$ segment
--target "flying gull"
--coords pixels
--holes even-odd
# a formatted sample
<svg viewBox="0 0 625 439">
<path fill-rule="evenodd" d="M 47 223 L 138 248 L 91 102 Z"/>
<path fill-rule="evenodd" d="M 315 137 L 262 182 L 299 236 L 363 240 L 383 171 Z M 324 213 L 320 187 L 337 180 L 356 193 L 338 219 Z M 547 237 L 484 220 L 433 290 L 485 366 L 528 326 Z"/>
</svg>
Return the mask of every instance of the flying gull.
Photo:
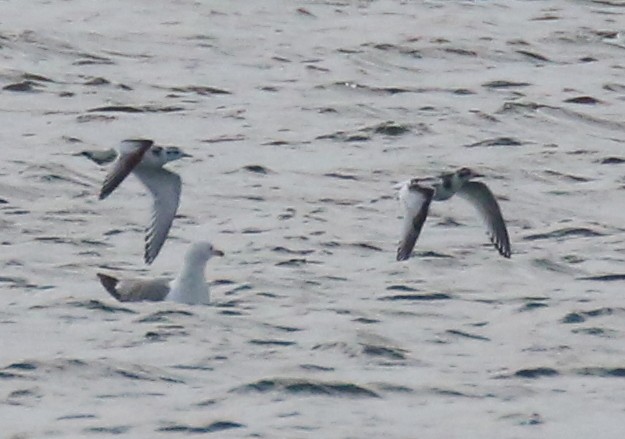
<svg viewBox="0 0 625 439">
<path fill-rule="evenodd" d="M 397 251 L 397 260 L 400 261 L 409 259 L 427 216 L 431 201 L 442 201 L 447 200 L 456 194 L 468 200 L 475 206 L 486 225 L 491 242 L 502 256 L 510 259 L 511 253 L 509 238 L 505 223 L 498 204 L 490 189 L 484 183 L 470 180 L 483 176 L 468 168 L 461 168 L 455 172 L 446 174 L 434 179 L 420 179 L 416 178 L 399 184 L 399 199 L 404 211 L 404 219 L 402 235 Z"/>
<path fill-rule="evenodd" d="M 191 156 L 183 152 L 177 147 L 167 147 L 153 146 L 153 140 L 135 139 L 121 141 L 117 159 L 113 164 L 110 171 L 106 177 L 99 196 L 101 200 L 110 195 L 131 172 L 138 178 L 149 191 L 153 198 L 153 205 L 151 222 L 146 229 L 144 259 L 147 264 L 151 264 L 158 254 L 166 239 L 177 210 L 179 203 L 181 188 L 181 179 L 179 175 L 163 168 L 163 164 L 182 158 Z"/>
<path fill-rule="evenodd" d="M 223 252 L 214 248 L 210 242 L 197 242 L 190 246 L 186 253 L 181 271 L 173 281 L 165 278 L 147 279 L 137 279 L 119 280 L 112 276 L 101 273 L 97 274 L 103 287 L 115 298 L 121 302 L 156 301 L 170 301 L 189 304 L 208 304 L 210 299 L 208 286 L 205 279 L 204 270 L 209 259 L 214 256 L 223 256 Z"/>
</svg>

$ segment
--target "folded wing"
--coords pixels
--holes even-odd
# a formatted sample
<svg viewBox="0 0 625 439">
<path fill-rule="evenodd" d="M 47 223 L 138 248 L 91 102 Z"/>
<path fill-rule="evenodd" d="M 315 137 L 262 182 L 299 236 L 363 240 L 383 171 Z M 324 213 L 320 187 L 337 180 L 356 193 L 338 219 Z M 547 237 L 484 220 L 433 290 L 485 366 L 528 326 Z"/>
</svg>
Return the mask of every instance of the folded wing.
<svg viewBox="0 0 625 439">
<path fill-rule="evenodd" d="M 111 276 L 101 273 L 97 273 L 102 284 L 109 293 L 120 302 L 157 301 L 163 301 L 170 290 L 169 281 L 166 279 L 158 279 L 146 280 L 142 279 L 126 280 L 121 281 Z"/>
</svg>

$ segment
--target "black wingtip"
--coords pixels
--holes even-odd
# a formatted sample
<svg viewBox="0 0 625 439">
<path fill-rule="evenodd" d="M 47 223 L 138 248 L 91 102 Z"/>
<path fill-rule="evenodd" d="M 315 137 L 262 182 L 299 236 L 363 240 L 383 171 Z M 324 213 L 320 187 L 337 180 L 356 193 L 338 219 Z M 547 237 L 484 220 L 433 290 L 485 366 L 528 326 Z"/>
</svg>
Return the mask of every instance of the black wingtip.
<svg viewBox="0 0 625 439">
<path fill-rule="evenodd" d="M 510 259 L 511 255 L 511 250 L 509 246 L 502 246 L 495 242 L 493 242 L 494 245 L 500 255 L 508 259 Z"/>
<path fill-rule="evenodd" d="M 144 260 L 145 264 L 150 265 L 154 262 L 155 259 L 158 254 L 158 252 L 154 253 L 152 252 L 147 235 L 146 238 L 144 256 Z"/>
<path fill-rule="evenodd" d="M 116 288 L 119 281 L 114 277 L 101 273 L 96 273 L 102 285 L 106 290 L 109 294 L 119 301 L 121 301 L 121 297 Z"/>
<path fill-rule="evenodd" d="M 151 253 L 150 248 L 147 242 L 146 242 L 144 254 L 144 260 L 145 264 L 150 265 L 152 264 L 156 257 L 156 255 L 152 254 Z"/>
<path fill-rule="evenodd" d="M 511 257 L 511 248 L 506 234 L 504 240 L 500 240 L 495 236 L 491 236 L 491 241 L 493 245 L 497 250 L 500 255 L 508 259 Z"/>
<path fill-rule="evenodd" d="M 107 179 L 103 184 L 100 190 L 99 196 L 99 200 L 102 200 L 108 197 L 116 188 L 119 184 L 119 182 L 113 185 L 110 180 Z"/>
<path fill-rule="evenodd" d="M 404 261 L 409 259 L 411 255 L 411 252 L 406 252 L 408 253 L 403 252 L 401 248 L 400 248 L 397 250 L 396 261 Z"/>
</svg>

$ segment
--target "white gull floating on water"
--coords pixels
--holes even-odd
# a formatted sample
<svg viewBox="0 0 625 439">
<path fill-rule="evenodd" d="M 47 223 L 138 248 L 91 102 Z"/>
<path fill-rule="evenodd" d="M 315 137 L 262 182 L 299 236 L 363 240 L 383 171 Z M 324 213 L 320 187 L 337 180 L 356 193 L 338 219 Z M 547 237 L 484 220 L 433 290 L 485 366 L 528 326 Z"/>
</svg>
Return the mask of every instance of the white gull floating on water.
<svg viewBox="0 0 625 439">
<path fill-rule="evenodd" d="M 147 264 L 151 264 L 157 256 L 165 241 L 178 208 L 181 189 L 181 179 L 179 175 L 163 168 L 164 164 L 190 155 L 183 152 L 177 147 L 166 147 L 154 146 L 152 140 L 136 139 L 129 139 L 121 142 L 117 159 L 105 179 L 99 196 L 101 200 L 109 196 L 131 172 L 138 177 L 151 194 L 153 198 L 153 209 L 151 221 L 146 230 L 144 259 Z"/>
<path fill-rule="evenodd" d="M 112 276 L 101 273 L 97 274 L 104 288 L 115 298 L 121 302 L 156 301 L 170 301 L 189 304 L 208 304 L 210 300 L 209 291 L 204 272 L 208 260 L 214 256 L 223 256 L 223 252 L 214 248 L 210 242 L 197 242 L 190 246 L 185 255 L 181 271 L 173 281 L 165 278 L 147 279 L 137 279 L 119 280 Z"/>
<path fill-rule="evenodd" d="M 404 222 L 402 236 L 398 248 L 396 257 L 398 261 L 409 259 L 428 214 L 431 201 L 444 201 L 457 194 L 471 202 L 478 210 L 487 227 L 490 239 L 500 254 L 509 259 L 511 255 L 511 249 L 507 229 L 497 201 L 491 191 L 484 183 L 470 180 L 477 177 L 483 176 L 468 168 L 462 168 L 453 173 L 445 174 L 435 179 L 420 179 L 416 178 L 399 184 L 399 200 L 404 209 Z"/>
</svg>

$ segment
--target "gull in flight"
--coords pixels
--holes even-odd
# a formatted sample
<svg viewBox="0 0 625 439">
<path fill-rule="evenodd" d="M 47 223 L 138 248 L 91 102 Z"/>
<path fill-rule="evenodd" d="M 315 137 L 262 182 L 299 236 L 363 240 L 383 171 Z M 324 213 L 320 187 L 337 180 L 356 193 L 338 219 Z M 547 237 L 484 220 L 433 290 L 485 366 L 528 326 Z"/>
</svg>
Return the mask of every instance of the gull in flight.
<svg viewBox="0 0 625 439">
<path fill-rule="evenodd" d="M 489 238 L 501 255 L 510 259 L 511 253 L 509 238 L 505 223 L 498 204 L 492 192 L 484 183 L 471 179 L 483 176 L 468 168 L 461 168 L 455 172 L 446 174 L 434 179 L 412 179 L 396 186 L 399 190 L 399 199 L 404 211 L 404 221 L 402 235 L 397 251 L 396 260 L 400 261 L 409 259 L 427 216 L 431 201 L 442 201 L 447 200 L 456 194 L 470 201 L 477 209 L 487 227 Z"/>
<path fill-rule="evenodd" d="M 212 256 L 224 256 L 223 252 L 214 248 L 210 242 L 197 242 L 190 246 L 186 253 L 181 271 L 173 281 L 164 278 L 150 279 L 137 279 L 119 280 L 114 277 L 101 273 L 97 274 L 103 287 L 115 298 L 121 302 L 156 301 L 170 301 L 189 304 L 208 304 L 210 299 L 209 292 L 204 273 L 207 262 Z"/>
<path fill-rule="evenodd" d="M 166 147 L 154 146 L 151 140 L 138 139 L 122 140 L 119 150 L 118 155 L 103 183 L 99 197 L 100 200 L 107 198 L 131 172 L 139 179 L 152 195 L 153 199 L 153 205 L 151 221 L 146 230 L 144 259 L 147 264 L 151 264 L 158 254 L 166 239 L 177 210 L 179 203 L 181 188 L 181 179 L 179 175 L 163 168 L 164 164 L 182 158 L 191 156 L 183 152 L 177 147 Z"/>
</svg>

